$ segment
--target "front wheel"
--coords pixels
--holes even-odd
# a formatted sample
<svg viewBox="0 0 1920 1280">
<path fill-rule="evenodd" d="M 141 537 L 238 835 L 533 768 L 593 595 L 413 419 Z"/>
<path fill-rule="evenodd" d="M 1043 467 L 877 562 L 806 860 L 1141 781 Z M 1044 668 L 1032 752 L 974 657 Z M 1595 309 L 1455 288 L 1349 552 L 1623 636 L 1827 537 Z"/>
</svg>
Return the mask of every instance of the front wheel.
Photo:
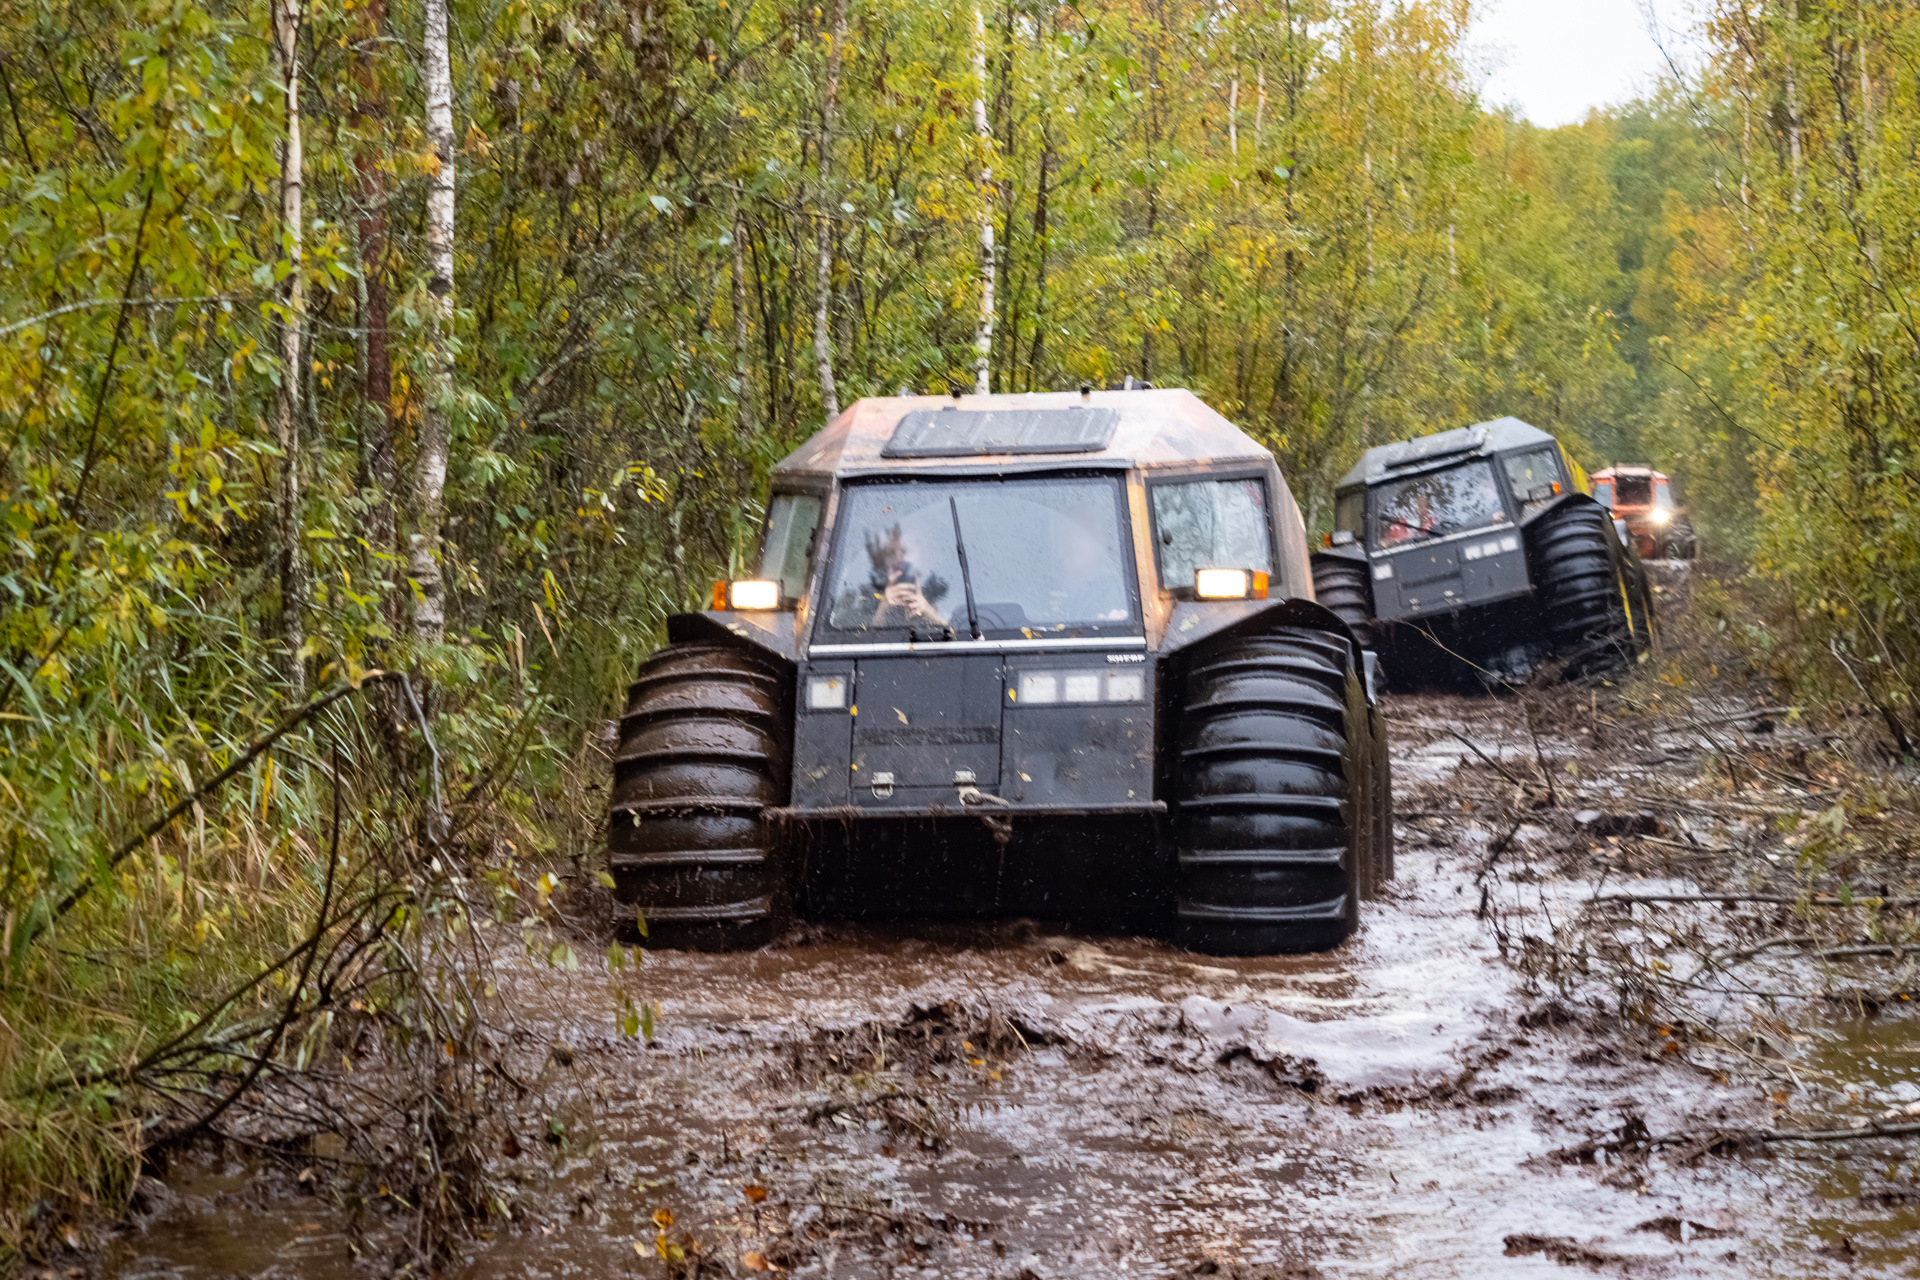
<svg viewBox="0 0 1920 1280">
<path fill-rule="evenodd" d="M 1627 552 L 1615 544 L 1605 510 L 1588 502 L 1570 502 L 1542 517 L 1528 532 L 1530 569 L 1538 586 L 1540 604 L 1555 656 L 1564 662 L 1567 679 L 1603 674 L 1629 664 L 1640 647 L 1628 606 L 1628 585 L 1619 561 Z"/>
<path fill-rule="evenodd" d="M 790 916 L 792 895 L 777 829 L 766 819 L 766 810 L 786 802 L 792 725 L 790 679 L 772 663 L 731 645 L 683 642 L 660 651 L 642 665 L 631 688 L 616 747 L 609 830 L 609 865 L 617 899 L 636 908 L 649 946 L 727 951 L 763 945 L 784 928 Z"/>
<path fill-rule="evenodd" d="M 1368 708 L 1348 640 L 1331 632 L 1285 626 L 1267 634 L 1232 638 L 1203 647 L 1186 672 L 1175 767 L 1176 941 L 1190 949 L 1222 956 L 1329 950 L 1357 928 L 1359 899 L 1390 872 L 1390 854 L 1382 855 L 1381 827 L 1391 831 L 1390 803 L 1381 786 L 1375 753 L 1385 750 L 1368 725 Z"/>
</svg>

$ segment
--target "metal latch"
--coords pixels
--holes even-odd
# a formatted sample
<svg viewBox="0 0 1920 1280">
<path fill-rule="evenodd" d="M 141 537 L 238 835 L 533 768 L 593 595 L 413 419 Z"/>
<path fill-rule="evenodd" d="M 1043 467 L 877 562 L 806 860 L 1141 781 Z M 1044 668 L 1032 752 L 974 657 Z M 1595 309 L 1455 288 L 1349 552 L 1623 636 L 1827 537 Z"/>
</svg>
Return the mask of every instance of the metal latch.
<svg viewBox="0 0 1920 1280">
<path fill-rule="evenodd" d="M 968 769 L 956 769 L 953 776 L 953 781 L 956 786 L 971 786 L 976 784 L 976 774 L 974 770 Z"/>
<path fill-rule="evenodd" d="M 887 771 L 873 773 L 871 783 L 871 792 L 874 798 L 879 799 L 891 798 L 894 793 L 895 774 Z"/>
</svg>

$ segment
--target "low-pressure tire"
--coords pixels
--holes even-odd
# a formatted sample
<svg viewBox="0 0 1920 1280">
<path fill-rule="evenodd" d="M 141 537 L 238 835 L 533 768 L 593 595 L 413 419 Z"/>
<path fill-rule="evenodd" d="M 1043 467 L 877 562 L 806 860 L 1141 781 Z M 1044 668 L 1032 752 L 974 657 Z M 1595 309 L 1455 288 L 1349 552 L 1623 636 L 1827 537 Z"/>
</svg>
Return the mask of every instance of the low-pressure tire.
<svg viewBox="0 0 1920 1280">
<path fill-rule="evenodd" d="M 1683 515 L 1675 520 L 1667 537 L 1665 551 L 1667 558 L 1679 560 L 1692 560 L 1698 557 L 1697 535 L 1688 518 Z"/>
<path fill-rule="evenodd" d="M 1366 629 L 1373 619 L 1373 605 L 1367 569 L 1364 564 L 1328 555 L 1316 555 L 1311 563 L 1316 600 L 1352 627 L 1363 643 L 1367 643 Z"/>
<path fill-rule="evenodd" d="M 1350 736 L 1356 700 L 1365 714 L 1350 646 L 1344 636 L 1289 626 L 1264 635 L 1234 638 L 1205 646 L 1185 672 L 1174 775 L 1175 939 L 1189 949 L 1217 955 L 1256 955 L 1329 949 L 1351 934 L 1358 923 L 1359 863 L 1371 850 L 1355 846 L 1353 827 L 1372 827 L 1372 786 L 1348 782 L 1373 764 L 1349 737 L 1367 741 L 1364 719 Z"/>
<path fill-rule="evenodd" d="M 1623 581 L 1609 537 L 1609 521 L 1604 509 L 1591 503 L 1570 502 L 1542 517 L 1529 531 L 1529 566 L 1534 577 L 1555 657 L 1562 661 L 1567 679 L 1601 674 L 1631 663 L 1637 646 L 1628 615 Z"/>
<path fill-rule="evenodd" d="M 791 681 L 774 665 L 745 650 L 721 644 L 683 643 L 661 650 L 642 665 L 629 693 L 615 752 L 609 835 L 609 867 L 618 901 L 637 907 L 650 947 L 728 951 L 762 945 L 786 927 L 791 915 L 791 893 L 783 851 L 764 810 L 786 803 L 791 745 Z"/>
</svg>

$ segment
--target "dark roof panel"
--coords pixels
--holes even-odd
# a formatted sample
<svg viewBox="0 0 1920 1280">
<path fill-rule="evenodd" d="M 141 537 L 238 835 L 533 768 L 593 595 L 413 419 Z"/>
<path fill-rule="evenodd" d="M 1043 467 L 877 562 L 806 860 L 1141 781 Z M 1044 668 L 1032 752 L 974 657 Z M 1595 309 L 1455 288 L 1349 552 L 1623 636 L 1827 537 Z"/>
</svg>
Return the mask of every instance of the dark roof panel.
<svg viewBox="0 0 1920 1280">
<path fill-rule="evenodd" d="M 883 458 L 957 457 L 995 454 L 1086 453 L 1103 451 L 1114 434 L 1119 416 L 1115 409 L 1089 407 L 964 409 L 951 406 L 911 411 L 901 418 L 880 453 Z"/>
<path fill-rule="evenodd" d="M 950 470 L 957 465 L 1007 469 L 1115 465 L 1147 469 L 1271 465 L 1270 452 L 1188 391 L 1179 389 L 967 395 L 954 400 L 909 396 L 860 399 L 775 467 L 775 482 L 809 482 L 829 477 Z M 1018 445 L 1017 434 L 1032 431 L 1030 439 L 1055 441 L 1042 450 Z M 1052 424 L 1064 418 L 1075 424 L 1076 432 L 1064 433 Z M 954 429 L 940 429 L 940 421 L 965 415 Z M 909 420 L 931 420 L 935 426 L 909 426 Z"/>
<path fill-rule="evenodd" d="M 1339 489 L 1376 484 L 1394 476 L 1444 466 L 1468 456 L 1483 456 L 1541 443 L 1553 443 L 1555 438 L 1515 417 L 1509 416 L 1482 423 L 1369 449 L 1339 483 Z"/>
</svg>

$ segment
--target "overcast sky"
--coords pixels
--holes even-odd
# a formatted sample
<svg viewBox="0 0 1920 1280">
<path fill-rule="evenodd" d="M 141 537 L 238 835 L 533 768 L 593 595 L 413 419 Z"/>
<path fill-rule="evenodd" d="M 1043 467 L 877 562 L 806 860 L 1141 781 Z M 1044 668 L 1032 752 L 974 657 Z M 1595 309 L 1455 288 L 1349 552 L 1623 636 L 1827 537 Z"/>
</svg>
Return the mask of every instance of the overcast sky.
<svg viewBox="0 0 1920 1280">
<path fill-rule="evenodd" d="M 1483 99 L 1488 106 L 1512 105 L 1535 124 L 1551 127 L 1583 120 L 1591 108 L 1626 101 L 1651 87 L 1666 65 L 1647 21 L 1649 0 L 1478 0 L 1468 51 L 1484 77 Z M 1684 61 L 1693 0 L 1650 0 L 1670 51 Z"/>
</svg>

